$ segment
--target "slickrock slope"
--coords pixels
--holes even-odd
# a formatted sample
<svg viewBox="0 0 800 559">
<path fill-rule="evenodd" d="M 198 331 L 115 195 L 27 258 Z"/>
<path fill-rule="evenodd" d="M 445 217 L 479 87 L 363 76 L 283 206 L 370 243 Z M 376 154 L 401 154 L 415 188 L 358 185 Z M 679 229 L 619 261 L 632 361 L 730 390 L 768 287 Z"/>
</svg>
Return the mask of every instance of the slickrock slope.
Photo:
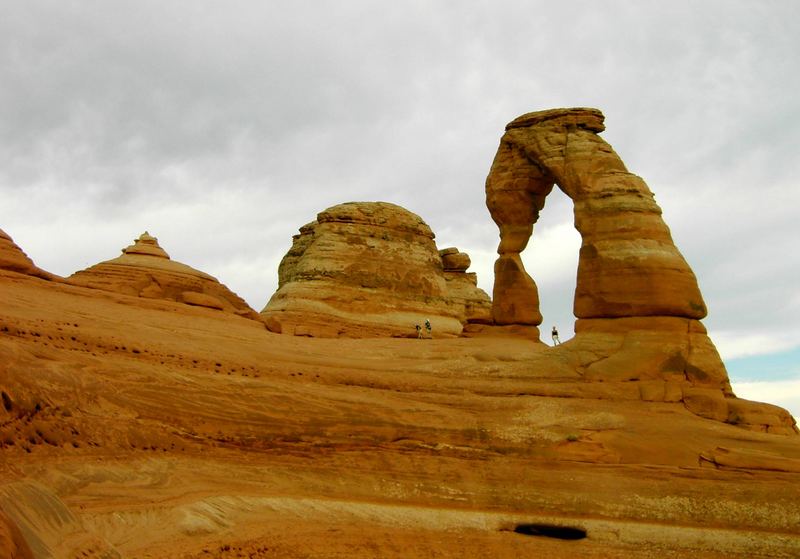
<svg viewBox="0 0 800 559">
<path fill-rule="evenodd" d="M 0 274 L 0 506 L 0 557 L 11 556 L 12 546 L 38 557 L 257 557 L 465 557 L 716 558 L 797 557 L 800 553 L 800 437 L 753 432 L 691 414 L 680 402 L 640 400 L 636 383 L 588 382 L 565 353 L 533 341 L 513 338 L 389 339 L 318 339 L 272 334 L 255 321 L 209 309 L 9 274 Z M 558 533 L 557 527 L 570 527 L 581 539 L 568 541 L 525 533 Z"/>
<path fill-rule="evenodd" d="M 700 321 L 707 313 L 695 276 L 675 246 L 651 191 L 640 177 L 629 173 L 613 149 L 597 135 L 604 130 L 603 115 L 596 109 L 554 109 L 526 114 L 508 124 L 485 185 L 487 206 L 500 231 L 492 310 L 496 325 L 539 325 L 542 320 L 535 281 L 525 272 L 519 253 L 526 247 L 547 195 L 557 184 L 574 202 L 575 225 L 582 238 L 574 305 L 576 337 L 558 348 L 583 380 L 616 385 L 620 393 L 650 401 L 677 401 L 700 416 L 736 424 L 749 429 L 789 434 L 797 432 L 793 418 L 783 409 L 737 399 L 731 390 L 726 369 Z"/>
<path fill-rule="evenodd" d="M 435 336 L 460 334 L 465 316 L 465 294 L 457 302 L 451 299 L 433 233 L 420 217 L 396 205 L 383 202 L 351 202 L 332 207 L 319 213 L 316 221 L 302 227 L 293 240 L 293 245 L 280 264 L 278 289 L 261 313 L 270 327 L 284 333 L 322 337 L 416 336 L 415 325 L 430 319 Z"/>
<path fill-rule="evenodd" d="M 33 276 L 48 280 L 61 279 L 56 276 L 38 268 L 28 256 L 15 244 L 10 236 L 0 229 L 0 269 Z"/>
<path fill-rule="evenodd" d="M 89 268 L 75 273 L 66 280 L 71 284 L 146 298 L 173 300 L 187 304 L 221 310 L 255 319 L 259 318 L 257 313 L 242 299 L 213 277 L 184 264 L 171 260 L 168 254 L 160 246 L 156 238 L 145 232 L 129 246 L 122 250 L 122 255 L 114 259 L 100 263 Z"/>
</svg>

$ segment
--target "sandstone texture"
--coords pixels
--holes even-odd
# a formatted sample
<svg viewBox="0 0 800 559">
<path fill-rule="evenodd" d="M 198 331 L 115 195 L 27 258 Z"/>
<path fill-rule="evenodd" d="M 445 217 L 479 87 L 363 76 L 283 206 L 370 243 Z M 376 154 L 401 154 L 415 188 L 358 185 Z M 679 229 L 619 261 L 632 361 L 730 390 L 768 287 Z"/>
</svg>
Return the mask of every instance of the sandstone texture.
<svg viewBox="0 0 800 559">
<path fill-rule="evenodd" d="M 0 229 L 0 270 L 4 270 L 33 276 L 48 280 L 61 279 L 56 276 L 37 267 L 33 262 L 14 242 L 10 236 Z"/>
<path fill-rule="evenodd" d="M 123 249 L 120 256 L 75 273 L 67 279 L 70 284 L 151 299 L 164 299 L 207 308 L 225 311 L 255 319 L 259 318 L 257 313 L 242 299 L 213 277 L 189 266 L 172 260 L 159 244 L 156 238 L 145 232 L 129 246 Z"/>
<path fill-rule="evenodd" d="M 526 114 L 508 124 L 486 183 L 487 205 L 501 232 L 494 300 L 497 311 L 495 319 L 498 323 L 540 323 L 541 319 L 532 308 L 524 307 L 508 311 L 517 292 L 535 291 L 535 284 L 517 265 L 505 264 L 526 247 L 546 198 L 555 184 L 573 200 L 576 226 L 582 237 L 574 309 L 577 318 L 607 318 L 641 316 L 675 316 L 700 319 L 706 315 L 706 308 L 693 273 L 675 246 L 652 193 L 641 178 L 630 173 L 614 151 L 597 133 L 604 131 L 603 114 L 595 109 L 557 109 Z"/>
<path fill-rule="evenodd" d="M 668 559 L 800 558 L 800 438 L 794 418 L 778 406 L 736 398 L 719 355 L 699 319 L 704 312 L 695 280 L 674 246 L 646 187 L 626 172 L 612 150 L 595 136 L 603 127 L 599 110 L 567 109 L 526 115 L 510 124 L 487 183 L 487 200 L 502 233 L 493 306 L 475 284 L 468 256 L 454 247 L 437 251 L 431 231 L 418 216 L 387 203 L 351 203 L 330 208 L 300 230 L 279 269 L 280 287 L 258 321 L 214 278 L 171 260 L 154 237 L 144 234 L 119 257 L 59 281 L 42 281 L 20 249 L 3 234 L 0 273 L 0 558 L 179 558 L 183 559 L 385 557 Z M 553 348 L 538 341 L 536 287 L 519 259 L 552 180 L 571 193 L 583 237 L 574 337 Z M 433 321 L 433 340 L 405 339 L 415 322 Z"/>
<path fill-rule="evenodd" d="M 495 325 L 538 326 L 542 321 L 536 284 L 525 270 L 519 254 L 526 248 L 547 196 L 556 185 L 574 201 L 575 226 L 582 238 L 574 303 L 576 337 L 557 348 L 586 382 L 610 383 L 637 381 L 638 396 L 647 401 L 679 401 L 697 415 L 750 429 L 789 434 L 797 432 L 794 420 L 785 410 L 735 399 L 722 361 L 700 320 L 707 312 L 694 274 L 675 246 L 651 191 L 640 177 L 629 173 L 613 149 L 597 135 L 604 130 L 604 116 L 596 109 L 577 108 L 548 110 L 522 115 L 508 124 L 486 182 L 486 203 L 501 233 L 496 264 L 492 314 Z"/>
<path fill-rule="evenodd" d="M 255 320 L 163 299 L 143 298 L 24 276 L 0 276 L 0 557 L 234 558 L 427 557 L 674 558 L 744 559 L 799 556 L 800 437 L 747 430 L 721 421 L 719 402 L 755 422 L 773 422 L 760 406 L 757 418 L 745 402 L 715 397 L 721 390 L 698 387 L 690 395 L 713 419 L 690 412 L 681 400 L 688 388 L 678 373 L 692 349 L 670 345 L 668 332 L 691 321 L 673 316 L 661 327 L 669 363 L 654 358 L 656 332 L 632 323 L 613 331 L 601 323 L 579 321 L 581 351 L 563 352 L 528 339 L 495 337 L 414 339 L 318 339 L 272 334 Z M 532 526 L 569 527 L 587 536 L 573 541 L 525 534 Z M 629 347 L 631 358 L 613 367 L 599 358 L 618 346 Z M 598 356 L 597 365 L 579 365 L 579 352 Z M 664 369 L 675 374 L 674 384 L 662 379 Z"/>
<path fill-rule="evenodd" d="M 351 202 L 329 208 L 319 213 L 316 221 L 303 226 L 280 265 L 278 289 L 261 313 L 274 332 L 278 327 L 283 333 L 317 337 L 360 337 L 383 336 L 417 337 L 415 326 L 430 320 L 433 336 L 452 336 L 461 334 L 463 324 L 470 319 L 488 319 L 488 296 L 477 288 L 475 275 L 466 273 L 470 257 L 457 251 L 448 253 L 447 273 L 434 241 L 434 234 L 419 216 L 394 204 L 382 202 Z"/>
<path fill-rule="evenodd" d="M 453 246 L 439 251 L 442 263 L 449 299 L 459 308 L 459 317 L 462 323 L 487 324 L 493 323 L 491 300 L 486 292 L 477 287 L 477 274 L 473 272 L 466 272 L 472 263 L 468 254 L 460 251 Z"/>
</svg>

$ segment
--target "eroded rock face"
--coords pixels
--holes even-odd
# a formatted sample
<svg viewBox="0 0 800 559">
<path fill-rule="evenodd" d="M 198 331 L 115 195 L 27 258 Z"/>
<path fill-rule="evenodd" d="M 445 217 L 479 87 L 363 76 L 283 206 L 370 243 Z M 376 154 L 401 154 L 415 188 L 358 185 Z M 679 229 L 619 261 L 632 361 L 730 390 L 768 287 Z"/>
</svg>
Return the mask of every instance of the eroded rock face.
<svg viewBox="0 0 800 559">
<path fill-rule="evenodd" d="M 536 323 L 542 319 L 528 306 L 506 312 L 515 293 L 535 290 L 534 282 L 506 262 L 525 249 L 546 197 L 556 184 L 573 200 L 575 215 L 575 225 L 582 237 L 574 309 L 577 318 L 602 318 L 644 316 L 675 316 L 698 319 L 706 316 L 706 308 L 693 273 L 675 246 L 652 193 L 641 178 L 628 172 L 622 161 L 608 144 L 597 135 L 604 130 L 602 113 L 595 109 L 560 109 L 526 114 L 508 124 L 486 183 L 487 204 L 501 234 L 494 299 L 497 323 Z"/>
<path fill-rule="evenodd" d="M 651 191 L 640 177 L 631 174 L 611 147 L 597 135 L 604 130 L 604 118 L 600 110 L 579 108 L 542 111 L 522 115 L 507 125 L 486 183 L 486 203 L 501 232 L 496 264 L 492 315 L 497 325 L 539 325 L 542 320 L 535 281 L 525 271 L 519 255 L 527 245 L 546 198 L 556 184 L 574 203 L 575 225 L 582 237 L 574 305 L 577 320 L 574 340 L 557 348 L 587 382 L 640 382 L 640 398 L 650 401 L 683 401 L 688 410 L 705 417 L 767 432 L 795 434 L 794 419 L 783 409 L 735 399 L 725 367 L 699 319 L 706 317 L 706 308 L 694 274 L 674 244 Z"/>
<path fill-rule="evenodd" d="M 442 262 L 449 297 L 459 308 L 464 307 L 460 314 L 462 323 L 492 324 L 492 305 L 491 300 L 485 291 L 477 287 L 477 274 L 473 272 L 466 272 L 472 263 L 468 254 L 460 251 L 453 246 L 439 251 Z"/>
<path fill-rule="evenodd" d="M 448 270 L 446 274 L 431 230 L 420 217 L 396 205 L 382 202 L 351 202 L 329 208 L 319 213 L 317 220 L 302 227 L 279 267 L 279 288 L 261 313 L 270 327 L 289 334 L 328 337 L 416 336 L 415 325 L 430 319 L 433 335 L 459 335 L 468 317 L 486 316 L 486 300 L 482 300 L 473 275 L 464 273 L 470 258 L 457 250 L 447 252 Z"/>
<path fill-rule="evenodd" d="M 135 296 L 156 299 L 166 299 L 191 305 L 226 311 L 250 318 L 259 319 L 259 315 L 242 299 L 213 277 L 187 265 L 171 260 L 167 253 L 158 243 L 157 239 L 145 232 L 129 246 L 122 250 L 122 255 L 114 259 L 100 263 L 89 268 L 75 273 L 66 280 L 71 284 Z"/>
<path fill-rule="evenodd" d="M 18 245 L 16 245 L 10 236 L 0 229 L 0 269 L 7 270 L 37 277 L 49 280 L 58 279 L 56 276 L 37 267 L 33 262 Z"/>
</svg>

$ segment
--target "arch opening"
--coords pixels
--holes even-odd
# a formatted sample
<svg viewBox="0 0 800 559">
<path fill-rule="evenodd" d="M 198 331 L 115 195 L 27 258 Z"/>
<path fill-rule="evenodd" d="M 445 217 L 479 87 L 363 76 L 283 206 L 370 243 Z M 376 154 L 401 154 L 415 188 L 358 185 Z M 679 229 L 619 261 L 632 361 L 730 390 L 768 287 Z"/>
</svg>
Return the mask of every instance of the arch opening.
<svg viewBox="0 0 800 559">
<path fill-rule="evenodd" d="M 571 199 L 556 186 L 547 197 L 545 205 L 533 227 L 531 239 L 526 248 L 520 255 L 526 270 L 534 277 L 538 289 L 543 331 L 548 333 L 552 327 L 557 327 L 562 342 L 570 338 L 574 328 L 574 296 L 576 287 L 578 259 L 582 238 L 574 226 L 573 207 Z M 544 339 L 550 339 L 547 333 Z"/>
</svg>

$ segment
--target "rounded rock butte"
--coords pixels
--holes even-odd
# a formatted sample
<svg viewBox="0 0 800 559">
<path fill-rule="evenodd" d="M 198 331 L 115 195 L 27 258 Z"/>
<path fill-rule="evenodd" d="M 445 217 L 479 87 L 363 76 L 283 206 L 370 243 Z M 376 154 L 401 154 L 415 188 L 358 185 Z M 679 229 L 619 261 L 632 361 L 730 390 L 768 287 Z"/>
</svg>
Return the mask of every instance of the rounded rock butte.
<svg viewBox="0 0 800 559">
<path fill-rule="evenodd" d="M 169 255 L 159 244 L 157 239 L 145 231 L 130 246 L 123 248 L 120 256 L 75 273 L 66 280 L 70 284 L 134 296 L 155 299 L 162 299 L 229 312 L 249 318 L 258 320 L 259 316 L 245 301 L 212 276 L 182 263 L 171 260 Z"/>
<path fill-rule="evenodd" d="M 496 264 L 492 314 L 495 325 L 539 325 L 542 321 L 536 284 L 525 270 L 519 254 L 526 248 L 548 193 L 557 185 L 573 202 L 575 226 L 582 238 L 574 303 L 576 337 L 556 349 L 570 358 L 585 380 L 605 382 L 639 381 L 639 397 L 656 401 L 683 401 L 688 409 L 699 415 L 752 429 L 780 433 L 796 433 L 795 421 L 784 409 L 735 398 L 723 362 L 700 321 L 708 313 L 693 272 L 676 247 L 651 191 L 641 178 L 629 172 L 612 147 L 597 135 L 605 129 L 603 113 L 593 108 L 569 108 L 527 113 L 507 124 L 486 182 L 486 204 L 501 233 Z"/>
<path fill-rule="evenodd" d="M 456 249 L 449 250 L 460 255 L 460 270 L 445 269 L 431 230 L 419 216 L 397 205 L 384 202 L 350 202 L 334 206 L 319 213 L 316 220 L 302 227 L 279 266 L 279 287 L 261 313 L 269 329 L 283 333 L 319 337 L 416 337 L 415 324 L 423 325 L 426 318 L 433 324 L 433 335 L 455 336 L 461 333 L 463 324 L 471 320 L 489 320 L 489 297 L 476 286 L 475 275 L 465 273 L 470 258 Z"/>
</svg>

